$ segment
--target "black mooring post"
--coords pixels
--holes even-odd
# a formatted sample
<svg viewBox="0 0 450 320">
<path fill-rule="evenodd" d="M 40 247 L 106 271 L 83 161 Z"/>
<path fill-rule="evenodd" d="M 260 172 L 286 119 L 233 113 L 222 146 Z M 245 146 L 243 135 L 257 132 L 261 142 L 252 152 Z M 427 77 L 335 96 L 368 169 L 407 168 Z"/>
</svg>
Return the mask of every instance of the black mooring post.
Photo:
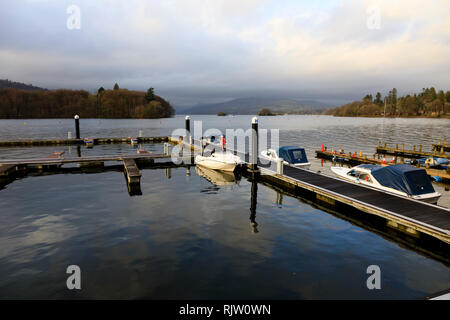
<svg viewBox="0 0 450 320">
<path fill-rule="evenodd" d="M 80 131 L 79 120 L 79 116 L 77 115 L 74 116 L 75 122 L 75 127 L 76 135 L 76 139 L 80 139 Z"/>
<path fill-rule="evenodd" d="M 190 143 L 191 142 L 190 139 L 190 117 L 188 116 L 186 116 L 185 119 L 186 138 L 186 143 Z"/>
<path fill-rule="evenodd" d="M 253 116 L 252 121 L 252 140 L 250 165 L 250 169 L 257 172 L 258 168 L 257 164 L 258 162 L 258 118 Z"/>
</svg>

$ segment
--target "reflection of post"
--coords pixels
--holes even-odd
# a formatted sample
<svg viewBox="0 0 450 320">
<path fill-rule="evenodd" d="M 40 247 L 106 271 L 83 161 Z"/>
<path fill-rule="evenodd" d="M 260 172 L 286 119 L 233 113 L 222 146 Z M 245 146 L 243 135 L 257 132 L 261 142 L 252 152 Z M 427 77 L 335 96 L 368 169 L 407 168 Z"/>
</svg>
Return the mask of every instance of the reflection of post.
<svg viewBox="0 0 450 320">
<path fill-rule="evenodd" d="M 257 197 L 257 183 L 254 179 L 252 182 L 251 189 L 251 200 L 250 213 L 251 211 L 250 218 L 250 224 L 252 229 L 252 233 L 257 233 L 259 232 L 257 228 L 258 225 L 255 219 L 256 219 L 256 215 Z"/>
<path fill-rule="evenodd" d="M 171 177 L 171 168 L 166 168 L 165 170 L 165 174 L 168 179 L 172 178 Z"/>
<path fill-rule="evenodd" d="M 276 204 L 281 206 L 282 204 L 283 197 L 282 194 L 283 193 L 277 192 L 277 195 Z"/>
<path fill-rule="evenodd" d="M 190 176 L 191 175 L 190 170 L 190 166 L 187 166 L 186 169 L 186 176 Z"/>
<path fill-rule="evenodd" d="M 81 157 L 81 149 L 80 145 L 77 145 L 77 153 L 78 157 Z"/>
</svg>

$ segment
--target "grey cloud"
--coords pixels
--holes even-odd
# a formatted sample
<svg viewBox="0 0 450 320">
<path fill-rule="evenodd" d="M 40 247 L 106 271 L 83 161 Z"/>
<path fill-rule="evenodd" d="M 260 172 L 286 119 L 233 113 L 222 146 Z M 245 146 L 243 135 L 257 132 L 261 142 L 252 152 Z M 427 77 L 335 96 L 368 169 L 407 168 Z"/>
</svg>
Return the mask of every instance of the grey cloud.
<svg viewBox="0 0 450 320">
<path fill-rule="evenodd" d="M 443 4 L 441 12 L 425 12 L 425 17 L 416 18 L 414 2 L 404 1 L 405 11 L 411 10 L 410 18 L 398 13 L 398 7 L 382 17 L 382 29 L 370 32 L 365 26 L 367 3 L 353 0 L 322 10 L 308 8 L 306 0 L 290 11 L 289 3 L 282 7 L 275 2 L 241 1 L 220 1 L 208 2 L 193 0 L 191 6 L 179 1 L 44 1 L 29 1 L 3 3 L 0 15 L 0 28 L 8 31 L 0 33 L 0 77 L 52 88 L 65 87 L 94 90 L 100 86 L 110 87 L 116 82 L 131 89 L 145 89 L 151 86 L 175 104 L 190 104 L 212 102 L 247 96 L 267 96 L 344 101 L 360 98 L 365 92 L 386 91 L 395 86 L 401 91 L 413 91 L 429 85 L 450 89 L 450 61 L 442 58 L 450 50 L 449 35 L 445 33 L 432 39 L 422 36 L 425 31 L 438 30 L 448 7 Z M 70 3 L 79 5 L 82 11 L 82 30 L 66 29 L 67 7 Z M 382 10 L 389 10 L 389 2 L 382 2 Z M 424 51 L 415 55 L 415 49 Z M 296 12 L 307 12 L 303 16 Z"/>
</svg>

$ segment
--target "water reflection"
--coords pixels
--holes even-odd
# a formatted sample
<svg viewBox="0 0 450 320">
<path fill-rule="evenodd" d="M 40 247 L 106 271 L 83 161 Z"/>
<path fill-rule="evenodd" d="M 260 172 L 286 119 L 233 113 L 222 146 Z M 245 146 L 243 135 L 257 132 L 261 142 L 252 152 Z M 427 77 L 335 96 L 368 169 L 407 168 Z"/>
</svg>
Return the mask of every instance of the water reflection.
<svg viewBox="0 0 450 320">
<path fill-rule="evenodd" d="M 252 180 L 251 187 L 250 216 L 250 221 L 251 231 L 254 235 L 260 231 L 257 229 L 258 224 L 256 221 L 256 215 L 257 201 L 258 185 L 256 181 L 257 180 Z"/>
<path fill-rule="evenodd" d="M 209 169 L 201 166 L 196 166 L 195 169 L 197 174 L 202 177 L 204 178 L 216 186 L 221 186 L 232 185 L 238 183 L 239 179 L 233 172 L 226 172 Z"/>
</svg>

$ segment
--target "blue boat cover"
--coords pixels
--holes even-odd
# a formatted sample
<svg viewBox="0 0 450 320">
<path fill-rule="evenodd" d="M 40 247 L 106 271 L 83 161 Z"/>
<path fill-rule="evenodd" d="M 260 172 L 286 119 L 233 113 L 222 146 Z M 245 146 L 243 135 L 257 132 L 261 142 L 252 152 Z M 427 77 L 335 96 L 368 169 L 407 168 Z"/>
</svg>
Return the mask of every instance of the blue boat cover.
<svg viewBox="0 0 450 320">
<path fill-rule="evenodd" d="M 435 191 L 426 172 L 426 170 L 405 164 L 400 164 L 388 166 L 383 166 L 366 164 L 357 166 L 371 170 L 371 173 L 376 180 L 383 186 L 393 188 L 397 190 L 402 191 L 410 195 L 418 195 L 435 192 Z"/>
<path fill-rule="evenodd" d="M 305 150 L 301 148 L 294 146 L 284 146 L 279 148 L 278 156 L 283 159 L 289 163 L 293 164 L 300 163 L 306 163 L 308 162 Z"/>
</svg>

